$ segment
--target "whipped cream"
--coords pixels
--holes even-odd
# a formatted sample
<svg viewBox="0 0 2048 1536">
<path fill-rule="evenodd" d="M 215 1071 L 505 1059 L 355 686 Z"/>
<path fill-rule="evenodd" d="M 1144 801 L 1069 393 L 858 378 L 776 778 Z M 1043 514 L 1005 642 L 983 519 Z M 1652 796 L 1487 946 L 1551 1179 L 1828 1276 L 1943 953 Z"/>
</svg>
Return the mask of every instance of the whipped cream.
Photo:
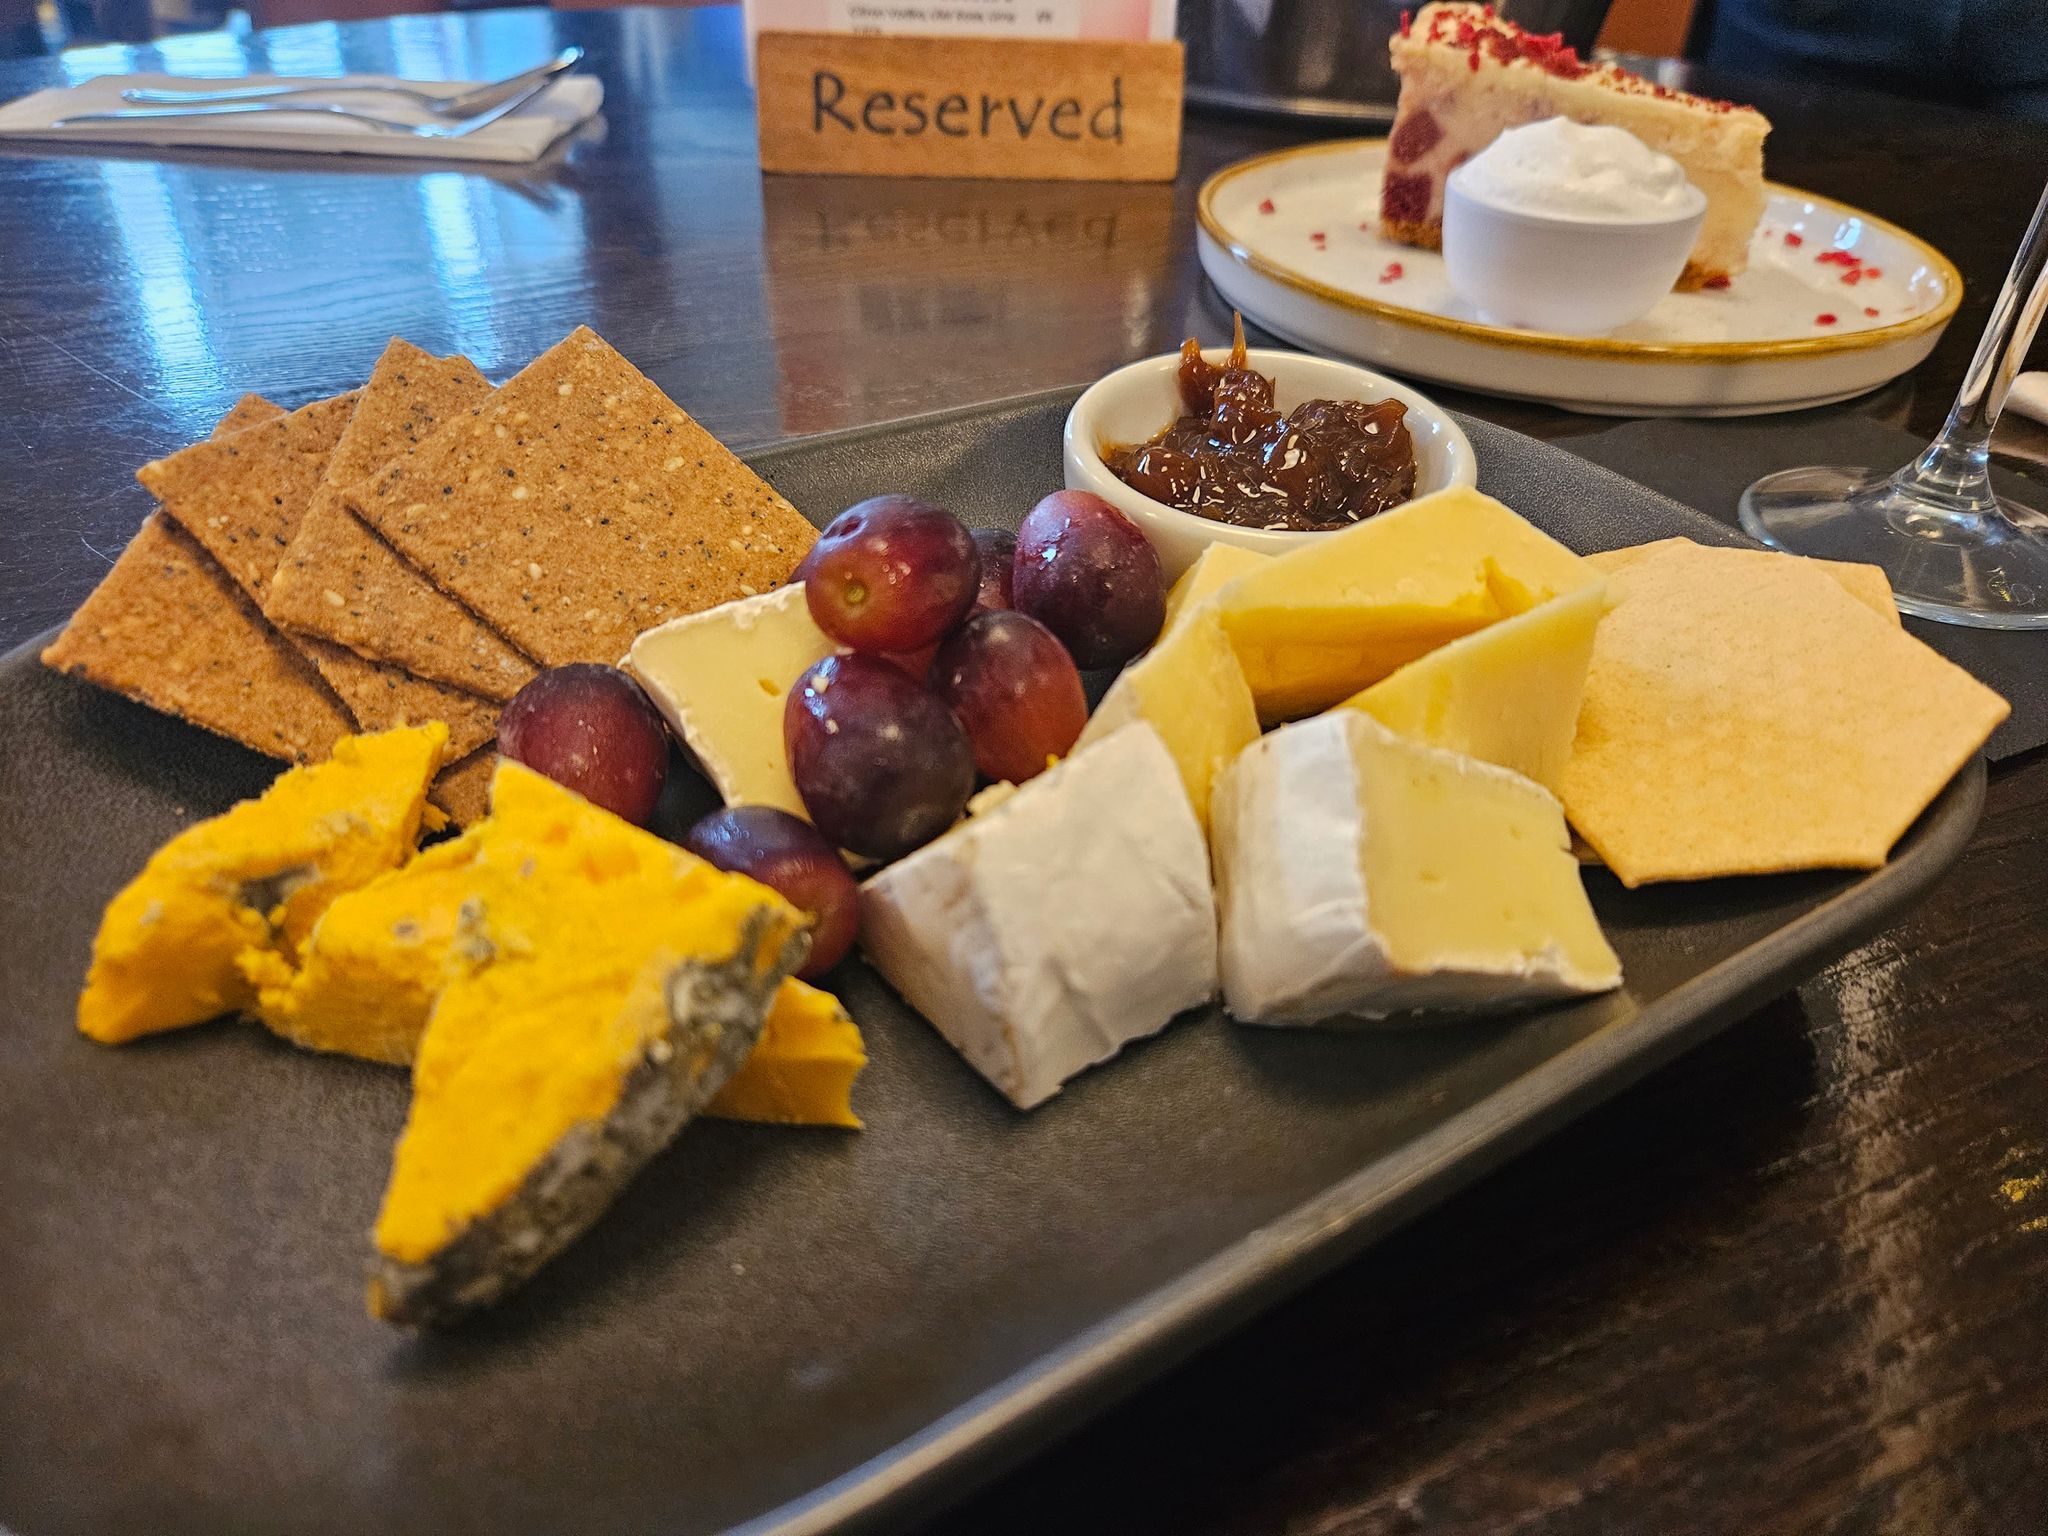
<svg viewBox="0 0 2048 1536">
<path fill-rule="evenodd" d="M 1560 116 L 1504 131 L 1485 149 L 1453 172 L 1450 180 L 1464 196 L 1509 211 L 1576 219 L 1645 222 L 1678 217 L 1697 211 L 1704 199 L 1675 160 L 1649 148 L 1627 130 L 1611 126 L 1583 125 Z"/>
</svg>

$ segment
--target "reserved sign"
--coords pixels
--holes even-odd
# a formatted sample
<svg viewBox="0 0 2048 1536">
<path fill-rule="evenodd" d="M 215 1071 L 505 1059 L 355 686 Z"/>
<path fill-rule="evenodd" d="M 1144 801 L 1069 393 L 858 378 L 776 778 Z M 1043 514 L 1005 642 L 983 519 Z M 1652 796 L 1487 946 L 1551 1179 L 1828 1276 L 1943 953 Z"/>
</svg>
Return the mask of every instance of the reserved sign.
<svg viewBox="0 0 2048 1536">
<path fill-rule="evenodd" d="M 761 161 L 764 172 L 1064 180 L 1165 181 L 1178 169 L 1184 56 L 1178 42 L 1105 42 L 996 38 L 887 36 L 763 31 L 758 38 L 757 81 Z"/>
</svg>

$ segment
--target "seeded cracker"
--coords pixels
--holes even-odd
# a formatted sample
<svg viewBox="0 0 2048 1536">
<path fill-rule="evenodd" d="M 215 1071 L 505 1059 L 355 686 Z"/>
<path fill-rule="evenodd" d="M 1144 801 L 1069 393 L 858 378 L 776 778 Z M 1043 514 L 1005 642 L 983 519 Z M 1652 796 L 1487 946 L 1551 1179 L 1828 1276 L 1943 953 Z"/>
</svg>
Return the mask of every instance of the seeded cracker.
<svg viewBox="0 0 2048 1536">
<path fill-rule="evenodd" d="M 429 787 L 428 799 L 458 826 L 467 827 L 482 819 L 488 813 L 490 784 L 500 756 L 493 747 L 484 747 L 442 769 Z"/>
<path fill-rule="evenodd" d="M 139 469 L 137 478 L 163 502 L 163 511 L 200 542 L 258 604 L 356 406 L 358 392 L 326 399 L 231 433 L 217 435 Z M 495 711 L 486 701 L 364 660 L 328 641 L 291 639 L 345 704 L 357 725 L 372 731 L 439 718 L 450 727 L 449 753 L 470 751 L 495 736 Z"/>
<path fill-rule="evenodd" d="M 1573 750 L 1559 789 L 1571 823 L 1624 884 L 1804 869 L 1874 867 L 2010 711 L 2004 699 L 1863 603 L 1814 561 L 1758 558 L 1755 551 L 1710 548 L 1679 541 L 1624 564 L 1609 576 L 1611 608 L 1598 628 Z"/>
<path fill-rule="evenodd" d="M 270 755 L 297 763 L 324 759 L 353 723 L 297 651 L 271 627 L 213 559 L 183 531 L 156 512 L 148 517 L 125 551 L 41 658 L 45 664 Z M 215 430 L 227 433 L 283 412 L 253 394 L 244 397 Z"/>
<path fill-rule="evenodd" d="M 381 357 L 329 462 L 325 480 L 313 495 L 263 601 L 266 615 L 287 630 L 336 642 L 369 659 L 392 663 L 412 673 L 497 700 L 509 699 L 535 672 L 532 663 L 409 563 L 347 509 L 343 491 L 411 451 L 442 425 L 487 399 L 493 387 L 467 358 L 440 359 L 396 338 Z"/>
<path fill-rule="evenodd" d="M 660 622 L 771 588 L 786 580 L 817 535 L 803 517 L 592 331 L 580 328 L 509 381 L 489 401 L 347 496 L 351 507 L 432 578 L 542 664 L 616 660 L 639 632 Z"/>
</svg>

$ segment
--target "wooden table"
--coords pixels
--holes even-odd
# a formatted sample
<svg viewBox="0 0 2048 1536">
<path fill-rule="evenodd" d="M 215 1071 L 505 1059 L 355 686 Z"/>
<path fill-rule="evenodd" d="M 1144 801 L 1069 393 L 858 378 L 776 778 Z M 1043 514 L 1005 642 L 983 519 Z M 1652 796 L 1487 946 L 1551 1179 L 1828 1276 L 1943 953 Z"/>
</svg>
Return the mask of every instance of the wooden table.
<svg viewBox="0 0 2048 1536">
<path fill-rule="evenodd" d="M 1963 862 L 1905 924 L 1161 1382 L 931 1528 L 960 1533 L 1583 1532 L 2040 1532 L 2048 1521 L 2048 761 L 2038 752 L 1995 773 L 1985 822 Z M 254 68 L 491 76 L 580 41 L 609 89 L 604 122 L 553 164 L 515 173 L 257 156 L 0 154 L 0 645 L 23 641 L 67 616 L 146 510 L 132 467 L 198 436 L 244 389 L 294 403 L 355 384 L 392 332 L 505 373 L 582 321 L 609 336 L 715 430 L 740 445 L 1089 379 L 1113 365 L 1228 326 L 1193 262 L 1193 191 L 1220 164 L 1302 136 L 1290 128 L 1191 118 L 1183 174 L 1172 188 L 765 180 L 756 171 L 736 9 L 602 13 L 498 12 L 280 30 L 249 44 Z M 1857 408 L 1925 433 L 1943 414 L 2048 165 L 2048 130 L 1902 103 L 1710 80 L 1771 113 L 1773 175 L 1850 200 L 1929 236 L 1957 260 L 1971 285 L 1961 315 L 1928 365 Z M 80 72 L 160 67 L 203 73 L 239 57 L 231 42 L 196 37 L 0 67 L 0 98 Z M 1563 440 L 1609 423 L 1445 392 L 1460 407 Z"/>
</svg>

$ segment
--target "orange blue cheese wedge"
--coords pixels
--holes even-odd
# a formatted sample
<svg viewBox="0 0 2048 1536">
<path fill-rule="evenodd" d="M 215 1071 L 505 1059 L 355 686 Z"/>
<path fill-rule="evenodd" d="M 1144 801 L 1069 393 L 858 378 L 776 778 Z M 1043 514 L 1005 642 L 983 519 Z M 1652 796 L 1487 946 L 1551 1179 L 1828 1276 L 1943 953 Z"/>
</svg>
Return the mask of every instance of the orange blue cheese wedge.
<svg viewBox="0 0 2048 1536">
<path fill-rule="evenodd" d="M 720 870 L 587 804 L 515 764 L 505 763 L 493 783 L 494 815 L 527 828 L 525 848 L 479 834 L 472 870 L 484 876 L 455 909 L 449 958 L 414 1060 L 414 1095 L 376 1227 L 369 1305 L 373 1315 L 406 1324 L 447 1323 L 515 1288 L 590 1225 L 635 1173 L 722 1089 L 754 1048 L 775 995 L 808 946 L 804 915 L 764 885 Z"/>
<path fill-rule="evenodd" d="M 326 762 L 285 771 L 262 795 L 185 830 L 165 844 L 109 905 L 102 919 L 78 1013 L 80 1031 L 101 1042 L 120 1043 L 251 1007 L 256 995 L 244 972 L 265 958 L 288 965 L 330 903 L 400 865 L 414 850 L 426 810 L 425 791 L 441 763 L 448 730 L 438 722 L 341 740 Z"/>
<path fill-rule="evenodd" d="M 490 818 L 331 906 L 314 931 L 298 966 L 262 965 L 255 1012 L 273 1031 L 305 1047 L 395 1064 L 411 1064 L 437 999 L 450 982 L 495 963 L 500 955 L 533 956 L 555 946 L 568 950 L 608 944 L 603 925 L 618 904 L 667 902 L 699 863 L 694 856 L 623 821 L 516 763 L 499 765 Z M 777 990 L 757 1045 L 704 1112 L 730 1118 L 859 1128 L 850 1103 L 851 1086 L 866 1062 L 859 1030 L 832 996 L 791 978 Z"/>
</svg>

